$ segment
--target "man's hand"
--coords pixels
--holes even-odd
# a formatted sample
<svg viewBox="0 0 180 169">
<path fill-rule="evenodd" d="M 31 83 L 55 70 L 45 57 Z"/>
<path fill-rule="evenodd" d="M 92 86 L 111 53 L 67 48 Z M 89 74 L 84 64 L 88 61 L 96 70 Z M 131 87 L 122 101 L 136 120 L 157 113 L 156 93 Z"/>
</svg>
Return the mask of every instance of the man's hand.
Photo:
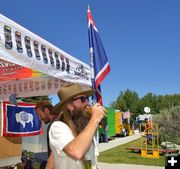
<svg viewBox="0 0 180 169">
<path fill-rule="evenodd" d="M 92 108 L 92 115 L 91 119 L 95 120 L 98 124 L 99 123 L 105 115 L 106 117 L 107 115 L 107 113 L 105 108 L 98 103 L 96 103 Z"/>
</svg>

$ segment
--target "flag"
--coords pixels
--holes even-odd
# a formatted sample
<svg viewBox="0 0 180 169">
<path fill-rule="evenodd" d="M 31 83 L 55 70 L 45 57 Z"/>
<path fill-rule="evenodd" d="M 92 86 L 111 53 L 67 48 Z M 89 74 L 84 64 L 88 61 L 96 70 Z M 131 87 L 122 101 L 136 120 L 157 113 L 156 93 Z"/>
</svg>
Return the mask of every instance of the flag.
<svg viewBox="0 0 180 169">
<path fill-rule="evenodd" d="M 38 135 L 43 133 L 42 125 L 41 122 L 38 117 L 35 110 L 35 104 L 25 103 L 18 103 L 18 105 L 11 104 L 11 103 L 7 101 L 3 101 L 1 104 L 2 116 L 2 126 L 1 135 L 7 137 L 18 137 L 29 136 Z"/>
<path fill-rule="evenodd" d="M 88 14 L 88 29 L 89 41 L 90 59 L 91 60 L 90 64 L 91 72 L 92 86 L 95 90 L 96 88 L 96 97 L 98 102 L 102 104 L 101 88 L 100 85 L 101 83 L 109 72 L 110 72 L 110 67 L 105 51 L 102 43 L 96 26 L 91 14 L 90 8 L 88 6 L 87 16 Z"/>
</svg>

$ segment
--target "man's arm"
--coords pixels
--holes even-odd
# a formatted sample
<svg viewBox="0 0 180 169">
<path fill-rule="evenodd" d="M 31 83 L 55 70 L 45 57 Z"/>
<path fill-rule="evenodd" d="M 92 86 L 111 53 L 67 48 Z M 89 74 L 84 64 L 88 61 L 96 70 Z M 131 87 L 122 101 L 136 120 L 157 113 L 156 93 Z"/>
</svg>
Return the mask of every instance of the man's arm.
<svg viewBox="0 0 180 169">
<path fill-rule="evenodd" d="M 55 168 L 54 161 L 55 163 L 53 153 L 51 152 L 47 162 L 46 168 L 44 169 L 54 169 Z"/>
<path fill-rule="evenodd" d="M 104 107 L 100 106 L 100 104 L 95 104 L 97 105 L 93 106 L 92 112 L 92 116 L 86 127 L 84 128 L 82 132 L 69 143 L 63 148 L 63 151 L 73 158 L 77 160 L 79 160 L 83 158 L 84 154 L 85 154 L 92 143 L 92 140 L 99 123 L 106 112 Z"/>
</svg>

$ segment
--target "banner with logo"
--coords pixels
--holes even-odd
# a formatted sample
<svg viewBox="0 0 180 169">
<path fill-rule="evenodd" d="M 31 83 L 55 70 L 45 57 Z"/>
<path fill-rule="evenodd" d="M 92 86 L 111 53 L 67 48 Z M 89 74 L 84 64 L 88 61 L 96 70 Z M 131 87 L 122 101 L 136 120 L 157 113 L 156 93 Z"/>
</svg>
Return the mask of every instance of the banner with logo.
<svg viewBox="0 0 180 169">
<path fill-rule="evenodd" d="M 32 136 L 36 135 L 43 134 L 42 124 L 38 117 L 34 108 L 35 106 L 35 104 L 23 103 L 18 103 L 18 105 L 17 106 L 12 104 L 9 103 L 11 102 L 3 101 L 1 104 L 2 119 L 1 136 L 8 137 L 17 137 Z"/>
<path fill-rule="evenodd" d="M 24 78 L 28 78 L 32 76 L 34 70 L 55 78 L 60 79 L 66 82 L 74 82 L 86 85 L 91 86 L 90 73 L 90 67 L 86 64 L 75 58 L 33 33 L 11 20 L 4 16 L 0 14 L 0 75 L 0 86 L 2 86 L 4 82 L 10 81 L 16 81 L 20 80 Z M 8 63 L 3 63 L 2 60 L 6 62 Z M 14 74 L 11 73 L 14 72 Z"/>
</svg>

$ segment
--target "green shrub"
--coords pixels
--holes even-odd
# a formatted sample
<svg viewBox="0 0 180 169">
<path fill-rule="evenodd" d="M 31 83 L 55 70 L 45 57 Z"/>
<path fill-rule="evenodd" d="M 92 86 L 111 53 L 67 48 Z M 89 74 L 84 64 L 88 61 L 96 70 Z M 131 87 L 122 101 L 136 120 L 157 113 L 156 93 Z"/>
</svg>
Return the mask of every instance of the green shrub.
<svg viewBox="0 0 180 169">
<path fill-rule="evenodd" d="M 180 106 L 176 106 L 178 107 L 174 107 L 168 110 L 161 111 L 160 114 L 154 116 L 154 122 L 158 124 L 159 130 L 159 134 L 160 142 L 168 141 L 173 142 L 176 144 L 180 144 L 180 126 L 179 128 L 180 120 Z"/>
</svg>

